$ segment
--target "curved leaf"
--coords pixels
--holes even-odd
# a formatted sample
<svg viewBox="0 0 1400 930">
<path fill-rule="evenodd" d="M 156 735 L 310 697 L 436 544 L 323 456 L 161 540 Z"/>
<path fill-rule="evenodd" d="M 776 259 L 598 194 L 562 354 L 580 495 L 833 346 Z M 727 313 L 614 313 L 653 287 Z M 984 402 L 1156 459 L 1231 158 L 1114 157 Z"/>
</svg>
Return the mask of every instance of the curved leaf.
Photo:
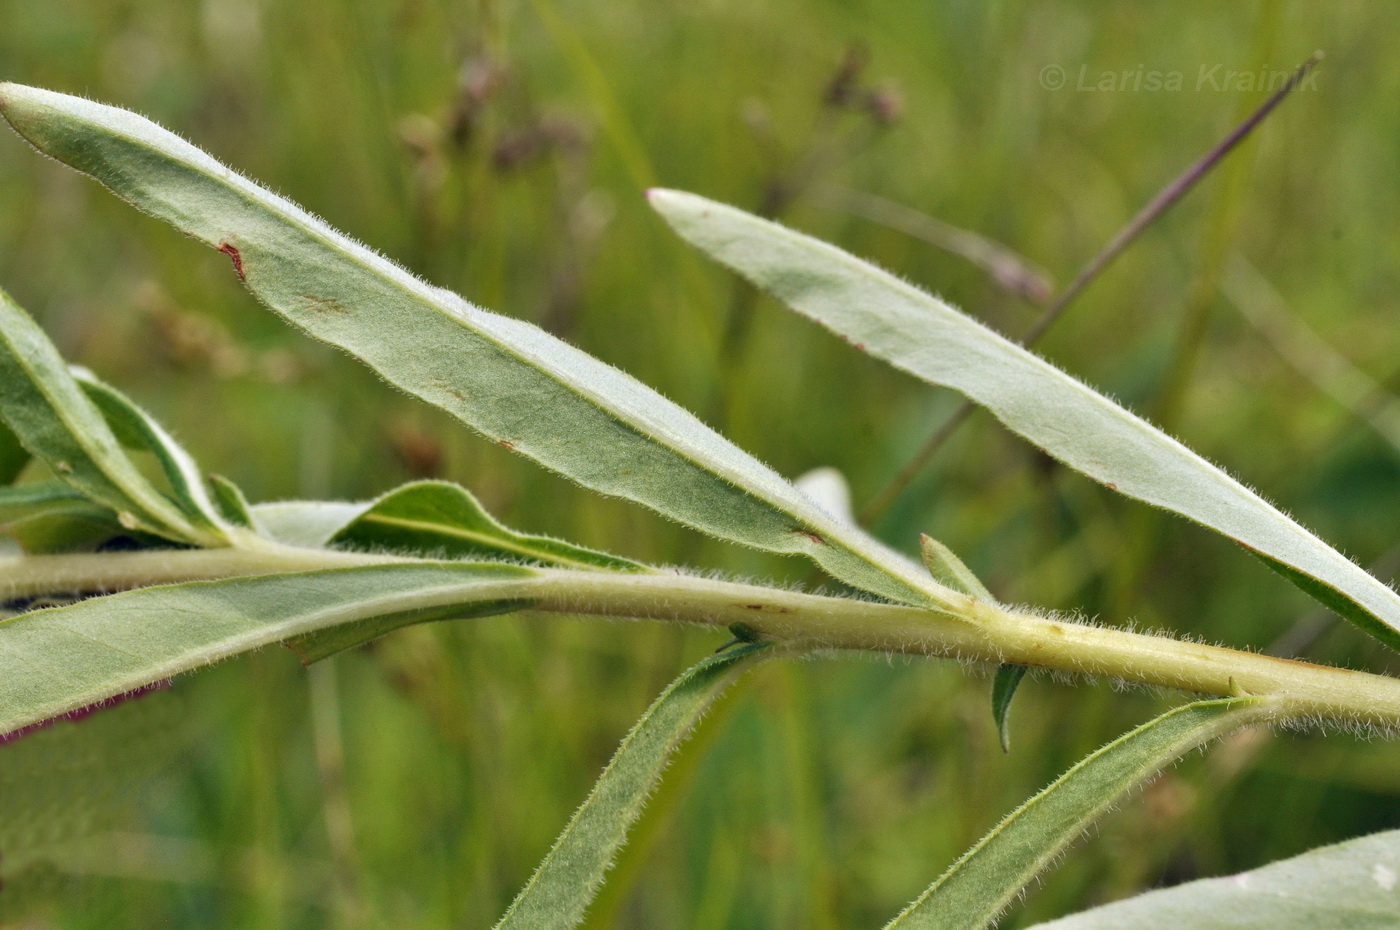
<svg viewBox="0 0 1400 930">
<path fill-rule="evenodd" d="M 31 454 L 45 462 L 57 476 L 96 502 L 112 508 L 125 528 L 142 530 L 167 539 L 199 545 L 219 546 L 228 544 L 223 532 L 194 524 L 183 511 L 146 479 L 132 462 L 96 404 L 87 396 L 41 328 L 0 290 L 0 413 Z"/>
<path fill-rule="evenodd" d="M 931 295 L 835 247 L 731 207 L 676 191 L 651 191 L 652 203 L 682 237 L 805 315 L 817 321 L 869 353 L 930 383 L 951 387 L 992 412 L 1008 427 L 1068 466 L 1125 495 L 1183 515 L 1234 539 L 1319 600 L 1394 648 L 1400 648 L 1400 596 L 1201 456 L 1057 368 Z"/>
<path fill-rule="evenodd" d="M 736 673 L 772 647 L 748 644 L 702 660 L 669 685 L 632 728 L 581 807 L 577 811 L 542 863 L 497 924 L 495 930 L 567 930 L 580 924 L 607 871 L 670 758 L 697 721 Z"/>
<path fill-rule="evenodd" d="M 1121 797 L 1191 751 L 1260 717 L 1266 705 L 1261 699 L 1244 697 L 1196 702 L 1173 709 L 1089 755 L 1007 817 L 888 925 L 886 930 L 975 930 L 993 925 L 999 914 L 1076 839 Z"/>
<path fill-rule="evenodd" d="M 337 625 L 380 622 L 391 617 L 395 625 L 472 615 L 488 604 L 519 599 L 514 587 L 536 573 L 526 567 L 486 563 L 401 563 L 389 565 L 267 575 L 145 588 L 85 600 L 69 606 L 38 610 L 0 622 L 0 735 L 268 644 L 300 639 Z M 383 627 L 373 627 L 372 636 L 386 631 Z"/>
<path fill-rule="evenodd" d="M 115 512 L 91 501 L 78 491 L 64 482 L 53 480 L 0 488 L 0 531 L 14 539 L 26 553 L 32 554 L 89 547 L 128 532 L 119 523 Z"/>
<path fill-rule="evenodd" d="M 497 522 L 464 487 L 441 481 L 420 481 L 401 486 L 364 507 L 359 514 L 335 531 L 327 540 L 328 545 L 400 551 L 458 559 L 491 558 L 519 559 L 567 568 L 593 568 L 630 571 L 646 570 L 642 564 L 551 538 L 518 533 Z"/>
<path fill-rule="evenodd" d="M 1305 854 L 1232 876 L 1196 881 L 1148 893 L 1037 926 L 1033 930 L 1117 930 L 1126 926 L 1141 930 L 1314 930 L 1325 927 L 1344 927 L 1350 930 L 1389 930 L 1400 925 L 1400 831 L 1389 831 L 1310 851 Z"/>
<path fill-rule="evenodd" d="M 598 492 L 631 500 L 723 539 L 778 553 L 805 554 L 837 578 L 866 591 L 900 602 L 931 607 L 947 606 L 959 600 L 877 541 L 827 514 L 787 481 L 642 383 L 529 324 L 481 310 L 454 294 L 430 286 L 383 257 L 341 235 L 296 206 L 238 176 L 205 153 L 139 116 L 87 100 L 12 84 L 0 84 L 0 111 L 19 133 L 46 154 L 89 174 L 126 200 L 229 256 L 238 275 L 257 298 L 306 332 L 347 351 L 402 389 L 440 407 L 480 433 Z"/>
<path fill-rule="evenodd" d="M 193 458 L 152 417 L 123 394 L 84 369 L 74 367 L 69 370 L 83 390 L 98 408 L 120 442 L 129 449 L 151 453 L 159 464 L 186 516 L 205 529 L 222 535 L 227 526 L 204 484 L 203 475 Z"/>
</svg>

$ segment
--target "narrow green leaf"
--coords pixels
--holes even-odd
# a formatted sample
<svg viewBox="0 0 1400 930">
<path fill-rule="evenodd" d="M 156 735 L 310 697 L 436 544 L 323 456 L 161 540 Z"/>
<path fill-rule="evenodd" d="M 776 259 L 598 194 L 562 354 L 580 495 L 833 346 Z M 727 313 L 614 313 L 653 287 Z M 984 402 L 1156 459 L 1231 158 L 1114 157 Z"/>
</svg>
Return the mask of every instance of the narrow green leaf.
<svg viewBox="0 0 1400 930">
<path fill-rule="evenodd" d="M 921 534 L 920 543 L 924 561 L 931 574 L 943 584 L 993 604 L 998 603 L 982 582 L 946 545 L 925 534 Z M 1014 695 L 1026 673 L 1026 666 L 1000 665 L 995 673 L 991 694 L 992 711 L 1003 752 L 1010 751 L 1009 712 Z"/>
<path fill-rule="evenodd" d="M 993 717 L 998 731 L 999 741 L 1004 753 L 1010 753 L 1009 710 L 1015 693 L 1028 670 L 1026 666 L 1003 664 L 998 667 L 994 677 L 991 695 Z"/>
<path fill-rule="evenodd" d="M 975 930 L 993 925 L 1000 914 L 1021 894 L 1022 890 L 1119 799 L 1191 751 L 1263 716 L 1265 705 L 1261 699 L 1244 697 L 1196 702 L 1173 709 L 1092 753 L 1007 817 L 888 925 L 886 930 Z"/>
<path fill-rule="evenodd" d="M 224 520 L 230 524 L 249 529 L 255 528 L 251 506 L 240 488 L 230 480 L 218 474 L 210 474 L 208 479 L 213 495 L 213 501 Z"/>
<path fill-rule="evenodd" d="M 796 309 L 876 357 L 929 382 L 953 388 L 991 411 L 1008 427 L 1065 464 L 1120 493 L 1190 518 L 1239 542 L 1324 603 L 1392 647 L 1400 649 L 1400 596 L 1253 492 L 1180 443 L 1058 369 L 933 296 L 837 248 L 733 208 L 694 195 L 671 191 L 652 191 L 651 202 L 682 237 Z"/>
<path fill-rule="evenodd" d="M 639 563 L 546 537 L 521 534 L 498 523 L 464 487 L 441 481 L 421 481 L 404 485 L 375 500 L 328 538 L 328 545 L 368 549 L 382 549 L 457 559 L 503 558 L 531 561 L 566 568 L 596 568 L 639 572 L 647 569 Z"/>
<path fill-rule="evenodd" d="M 519 583 L 536 575 L 530 568 L 496 563 L 403 563 L 391 565 L 267 575 L 143 588 L 82 601 L 70 606 L 33 611 L 0 623 L 0 735 L 265 645 L 299 639 L 330 627 L 391 617 L 407 621 L 469 616 L 483 603 L 519 599 Z"/>
<path fill-rule="evenodd" d="M 304 331 L 347 351 L 402 389 L 440 407 L 481 433 L 598 492 L 631 500 L 720 538 L 779 553 L 806 554 L 841 581 L 893 600 L 932 608 L 951 604 L 950 595 L 895 552 L 823 511 L 784 479 L 643 384 L 531 325 L 479 309 L 455 294 L 429 286 L 389 260 L 346 238 L 296 206 L 240 177 L 195 147 L 139 116 L 87 100 L 12 84 L 0 84 L 0 111 L 17 131 L 43 152 L 92 176 L 126 200 L 228 255 L 239 275 L 256 297 Z"/>
<path fill-rule="evenodd" d="M 112 508 L 125 528 L 145 531 L 166 539 L 206 546 L 223 546 L 228 542 L 221 532 L 194 524 L 176 504 L 152 485 L 129 459 L 102 412 L 73 377 L 58 352 L 35 322 L 0 290 L 0 413 L 31 454 L 45 462 L 54 474 L 96 502 Z"/>
<path fill-rule="evenodd" d="M 203 475 L 193 458 L 145 411 L 119 391 L 103 382 L 90 372 L 73 366 L 70 371 L 83 390 L 101 412 L 116 437 L 126 448 L 152 454 L 161 467 L 186 517 L 201 528 L 214 534 L 224 534 L 227 526 L 204 484 Z"/>
<path fill-rule="evenodd" d="M 934 578 L 944 585 L 991 604 L 997 604 L 996 600 L 981 581 L 951 549 L 941 542 L 925 534 L 921 534 L 920 539 L 921 554 L 925 565 Z"/>
<path fill-rule="evenodd" d="M 738 671 L 770 649 L 763 645 L 745 645 L 702 660 L 678 677 L 645 712 L 626 737 L 591 792 L 526 885 L 497 924 L 495 930 L 565 930 L 578 926 L 613 860 L 672 755 L 708 707 Z"/>
<path fill-rule="evenodd" d="M 1032 930 L 1183 930 L 1316 930 L 1320 928 L 1347 928 L 1353 930 L 1391 930 L 1400 925 L 1400 891 L 1396 891 L 1400 868 L 1400 831 L 1388 831 L 1313 850 L 1296 857 L 1232 876 L 1201 880 L 1151 892 L 1037 926 Z"/>
</svg>

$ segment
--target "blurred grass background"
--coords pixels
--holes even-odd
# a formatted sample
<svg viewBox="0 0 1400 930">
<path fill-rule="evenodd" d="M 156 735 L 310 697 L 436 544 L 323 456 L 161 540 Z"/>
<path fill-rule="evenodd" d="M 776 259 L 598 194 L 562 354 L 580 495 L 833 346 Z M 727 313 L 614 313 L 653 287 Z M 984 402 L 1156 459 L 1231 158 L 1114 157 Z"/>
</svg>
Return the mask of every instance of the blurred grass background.
<svg viewBox="0 0 1400 930">
<path fill-rule="evenodd" d="M 679 400 L 788 476 L 834 465 L 868 501 L 957 403 L 856 353 L 690 254 L 647 209 L 641 190 L 659 182 L 762 210 L 892 268 L 1014 335 L 1036 312 L 965 261 L 841 207 L 844 190 L 876 195 L 1007 243 L 1064 282 L 1155 192 L 1263 99 L 1261 91 L 1197 84 L 1201 70 L 1289 69 L 1319 47 L 1328 53 L 1315 89 L 1296 93 L 1242 150 L 1095 284 L 1041 346 L 1057 363 L 1158 419 L 1361 561 L 1393 570 L 1400 450 L 1375 427 L 1399 378 L 1400 71 L 1390 49 L 1400 10 L 1383 5 L 1188 1 L 1163 7 L 1085 2 L 918 3 L 911 0 L 642 3 L 332 0 L 0 0 L 0 78 L 91 96 L 144 112 L 430 279 L 486 306 L 540 323 Z M 0 748 L 0 912 L 26 926 L 486 927 L 528 875 L 637 714 L 674 673 L 718 644 L 715 635 L 653 626 L 507 617 L 408 630 L 307 672 L 278 649 L 179 680 L 171 691 Z M 839 659 L 760 671 L 722 704 L 675 767 L 595 910 L 594 926 L 740 928 L 875 927 L 890 917 L 1006 812 L 1085 753 L 1178 698 L 1029 680 L 1017 701 L 1010 756 L 997 747 L 983 679 L 951 663 Z M 0 139 L 0 280 L 67 352 L 156 411 L 210 469 L 232 477 L 255 499 L 368 497 L 416 475 L 463 482 L 507 522 L 637 557 L 796 581 L 805 567 L 707 541 L 636 508 L 598 499 L 487 443 L 290 330 L 246 297 L 226 262 L 6 137 Z M 958 550 L 1002 598 L 1239 645 L 1279 646 L 1318 661 L 1385 669 L 1380 648 L 1347 625 L 1328 626 L 1297 591 L 1229 543 L 1066 474 L 979 414 L 876 526 L 906 551 L 925 530 Z M 1400 822 L 1396 748 L 1344 735 L 1243 735 L 1166 775 L 1109 819 L 1009 919 L 1013 927 L 1163 883 L 1251 866 Z M 1284 335 L 1312 332 L 1380 387 L 1306 350 L 1291 364 L 1237 309 L 1241 302 Z M 1078 91 L 1107 72 L 1182 71 L 1182 90 Z M 1065 87 L 1043 86 L 1049 65 L 1065 69 Z"/>
</svg>

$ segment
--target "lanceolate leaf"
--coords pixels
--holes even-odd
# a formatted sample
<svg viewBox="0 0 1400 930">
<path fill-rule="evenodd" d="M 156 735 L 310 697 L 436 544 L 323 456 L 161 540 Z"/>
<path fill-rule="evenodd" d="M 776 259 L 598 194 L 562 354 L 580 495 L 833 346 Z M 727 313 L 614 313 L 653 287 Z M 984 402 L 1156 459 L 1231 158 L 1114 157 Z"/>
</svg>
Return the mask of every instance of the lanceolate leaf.
<svg viewBox="0 0 1400 930">
<path fill-rule="evenodd" d="M 686 671 L 659 696 L 624 739 L 618 751 L 542 863 L 499 922 L 495 930 L 565 930 L 578 926 L 611 864 L 671 756 L 707 708 L 736 673 L 772 647 L 747 644 L 706 659 Z"/>
<path fill-rule="evenodd" d="M 82 389 L 96 405 L 120 442 L 129 449 L 151 453 L 160 465 L 184 513 L 191 521 L 216 534 L 222 534 L 227 527 L 206 488 L 200 469 L 192 457 L 148 414 L 123 394 L 100 380 L 86 370 L 75 368 L 70 371 Z"/>
<path fill-rule="evenodd" d="M 1258 496 L 1191 450 L 1073 378 L 938 299 L 837 248 L 733 208 L 694 195 L 671 191 L 652 191 L 652 203 L 684 238 L 807 316 L 823 324 L 867 352 L 932 383 L 954 388 L 995 414 L 1005 425 L 1069 466 L 1120 493 L 1186 516 L 1239 542 L 1324 603 L 1391 646 L 1400 649 L 1400 596 Z"/>
<path fill-rule="evenodd" d="M 190 144 L 135 114 L 68 96 L 11 84 L 0 85 L 0 113 L 39 150 L 94 177 L 129 202 L 228 255 L 237 273 L 257 297 L 300 328 L 362 360 L 393 384 L 442 408 L 486 436 L 604 494 L 630 499 L 714 536 L 780 553 L 805 554 L 846 583 L 893 600 L 933 607 L 948 603 L 948 594 L 898 555 L 826 513 L 779 476 L 643 384 L 531 325 L 477 308 L 455 294 L 431 287 L 383 257 L 349 240 L 294 205 L 240 177 Z"/>
<path fill-rule="evenodd" d="M 474 615 L 484 604 L 519 599 L 518 583 L 536 574 L 529 568 L 501 564 L 413 563 L 248 577 L 145 588 L 86 600 L 69 606 L 33 611 L 0 623 L 0 735 L 268 644 L 300 639 L 334 626 L 394 618 L 396 624 Z"/>
<path fill-rule="evenodd" d="M 1173 709 L 1091 754 L 1006 818 L 887 926 L 887 930 L 975 930 L 993 925 L 998 916 L 1033 879 L 1121 797 L 1191 751 L 1262 716 L 1264 704 L 1256 698 L 1231 698 L 1192 703 Z"/>
<path fill-rule="evenodd" d="M 999 740 L 1004 752 L 1010 753 L 1009 711 L 1015 693 L 1028 670 L 1026 666 L 1004 664 L 998 667 L 994 676 L 991 697 L 993 717 L 997 727 Z"/>
<path fill-rule="evenodd" d="M 394 490 L 370 504 L 328 538 L 328 544 L 367 549 L 384 549 L 460 559 L 499 558 L 525 560 L 567 568 L 595 568 L 641 572 L 645 567 L 632 561 L 549 538 L 518 533 L 498 523 L 465 488 L 444 481 L 413 482 Z"/>
<path fill-rule="evenodd" d="M 0 291 L 0 411 L 28 451 L 45 462 L 58 477 L 97 502 L 112 508 L 127 529 L 143 530 L 163 538 L 200 545 L 219 546 L 227 543 L 221 532 L 194 524 L 180 508 L 147 480 L 128 457 L 102 413 L 73 377 L 53 345 L 33 320 Z"/>
<path fill-rule="evenodd" d="M 1148 893 L 1037 926 L 1033 930 L 1182 930 L 1315 930 L 1323 927 L 1384 930 L 1400 926 L 1400 831 L 1389 831 L 1322 848 L 1248 872 L 1227 877 L 1196 881 Z"/>
</svg>

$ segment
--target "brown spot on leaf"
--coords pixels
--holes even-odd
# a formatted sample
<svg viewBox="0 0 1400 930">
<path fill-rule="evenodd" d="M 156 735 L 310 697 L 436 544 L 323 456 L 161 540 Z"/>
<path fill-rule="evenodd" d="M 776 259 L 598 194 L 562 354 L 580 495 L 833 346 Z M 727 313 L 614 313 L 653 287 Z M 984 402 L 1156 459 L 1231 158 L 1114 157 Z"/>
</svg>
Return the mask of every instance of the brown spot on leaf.
<svg viewBox="0 0 1400 930">
<path fill-rule="evenodd" d="M 326 314 L 345 315 L 350 311 L 337 299 L 309 294 L 301 294 L 301 298 L 306 304 L 308 309 L 314 312 Z"/>
<path fill-rule="evenodd" d="M 800 528 L 794 528 L 791 532 L 803 536 L 820 545 L 827 545 L 827 541 L 820 535 L 814 532 Z"/>
<path fill-rule="evenodd" d="M 498 444 L 505 449 L 513 451 L 516 448 L 515 444 L 507 440 L 499 440 Z"/>
<path fill-rule="evenodd" d="M 240 280 L 246 281 L 245 271 L 240 251 L 234 246 L 227 242 L 223 242 L 218 246 L 218 251 L 228 255 L 233 265 L 234 269 Z"/>
</svg>

